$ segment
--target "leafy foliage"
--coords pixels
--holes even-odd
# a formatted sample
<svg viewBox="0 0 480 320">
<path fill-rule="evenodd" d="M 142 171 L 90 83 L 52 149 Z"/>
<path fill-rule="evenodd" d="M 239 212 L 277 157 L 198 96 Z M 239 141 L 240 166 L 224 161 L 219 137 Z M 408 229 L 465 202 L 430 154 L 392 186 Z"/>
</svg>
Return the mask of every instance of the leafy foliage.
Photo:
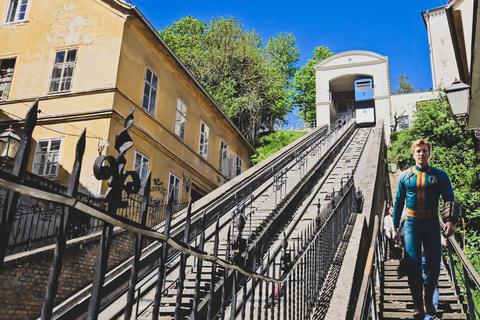
<svg viewBox="0 0 480 320">
<path fill-rule="evenodd" d="M 391 136 L 391 145 L 388 151 L 388 157 L 398 162 L 399 167 L 404 170 L 413 165 L 414 163 L 410 148 L 413 141 L 422 138 L 432 143 L 433 149 L 430 164 L 447 172 L 451 180 L 454 189 L 456 201 L 460 203 L 462 209 L 463 225 L 456 226 L 463 235 L 466 255 L 479 272 L 480 270 L 480 257 L 478 251 L 480 243 L 480 154 L 477 143 L 472 136 L 472 132 L 464 130 L 458 126 L 453 117 L 445 97 L 440 95 L 438 99 L 424 102 L 420 105 L 410 128 L 400 132 L 393 132 Z"/>
<path fill-rule="evenodd" d="M 267 158 L 294 141 L 306 134 L 306 131 L 278 131 L 259 138 L 255 146 L 258 153 L 259 153 L 259 157 L 253 159 L 253 164 L 257 164 Z"/>
<path fill-rule="evenodd" d="M 166 42 L 179 57 L 221 107 L 250 142 L 255 141 L 261 129 L 271 130 L 276 123 L 284 123 L 286 116 L 290 110 L 289 82 L 296 69 L 295 65 L 299 58 L 299 51 L 295 39 L 292 34 L 280 34 L 274 37 L 270 38 L 266 46 L 260 37 L 255 31 L 247 32 L 241 23 L 234 18 L 214 18 L 208 24 L 190 16 L 181 19 L 159 32 Z"/>
<path fill-rule="evenodd" d="M 301 111 L 299 115 L 303 120 L 310 121 L 315 119 L 316 110 L 315 105 L 315 94 L 316 90 L 315 85 L 315 73 L 314 66 L 320 62 L 333 55 L 329 48 L 324 46 L 316 47 L 312 55 L 312 59 L 309 59 L 306 65 L 302 67 L 295 73 L 293 83 L 293 88 L 291 93 L 293 97 L 294 105 L 298 106 L 300 111 Z"/>
<path fill-rule="evenodd" d="M 396 82 L 399 86 L 399 88 L 398 89 L 394 89 L 391 91 L 395 94 L 399 94 L 410 93 L 415 91 L 415 87 L 412 86 L 408 81 L 408 76 L 404 75 L 399 75 Z"/>
</svg>

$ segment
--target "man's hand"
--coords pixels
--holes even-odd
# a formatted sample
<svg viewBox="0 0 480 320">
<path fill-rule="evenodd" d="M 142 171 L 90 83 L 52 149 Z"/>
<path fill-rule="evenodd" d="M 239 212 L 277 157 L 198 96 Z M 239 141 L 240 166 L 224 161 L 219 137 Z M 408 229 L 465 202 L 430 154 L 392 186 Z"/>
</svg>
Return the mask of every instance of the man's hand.
<svg viewBox="0 0 480 320">
<path fill-rule="evenodd" d="M 400 241 L 400 236 L 398 231 L 394 226 L 393 231 L 393 239 L 396 241 Z"/>
<path fill-rule="evenodd" d="M 455 226 L 454 225 L 452 222 L 447 222 L 445 225 L 444 230 L 446 238 L 447 237 L 451 237 L 449 236 L 453 235 Z"/>
</svg>

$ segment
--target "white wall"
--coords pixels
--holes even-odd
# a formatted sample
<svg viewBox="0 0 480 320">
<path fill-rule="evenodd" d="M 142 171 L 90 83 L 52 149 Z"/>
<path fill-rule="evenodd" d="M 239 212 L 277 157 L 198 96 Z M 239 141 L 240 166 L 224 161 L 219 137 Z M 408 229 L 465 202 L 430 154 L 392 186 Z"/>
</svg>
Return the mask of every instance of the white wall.
<svg viewBox="0 0 480 320">
<path fill-rule="evenodd" d="M 414 112 L 417 110 L 417 102 L 430 100 L 437 99 L 440 93 L 437 91 L 431 91 L 427 92 L 419 92 L 404 94 L 391 95 L 390 99 L 392 111 L 391 116 L 391 120 L 392 126 L 394 123 L 394 115 L 400 116 L 402 115 L 409 116 L 409 122 L 411 122 L 413 117 Z"/>
<path fill-rule="evenodd" d="M 444 5 L 442 7 L 430 10 L 423 13 L 424 20 L 427 28 L 428 37 L 430 49 L 430 55 L 432 78 L 432 82 L 435 90 L 450 86 L 455 79 L 459 77 L 458 69 L 446 14 Z"/>
</svg>

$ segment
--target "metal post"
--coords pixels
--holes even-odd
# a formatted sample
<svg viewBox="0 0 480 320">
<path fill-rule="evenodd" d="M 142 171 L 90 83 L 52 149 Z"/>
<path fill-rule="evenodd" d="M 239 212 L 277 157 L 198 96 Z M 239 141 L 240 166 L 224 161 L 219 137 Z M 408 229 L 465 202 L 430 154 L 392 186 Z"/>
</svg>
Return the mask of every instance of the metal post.
<svg viewBox="0 0 480 320">
<path fill-rule="evenodd" d="M 259 282 L 259 297 L 258 306 L 257 319 L 261 319 L 262 304 L 263 282 L 265 280 L 260 279 Z M 260 272 L 263 276 L 264 274 L 264 270 L 263 251 L 263 247 L 261 248 L 260 263 Z"/>
<path fill-rule="evenodd" d="M 138 279 L 138 275 L 143 239 L 143 235 L 142 237 L 139 233 L 135 239 L 134 250 L 134 258 L 132 264 L 131 273 L 129 283 L 129 288 L 127 294 L 127 302 L 126 300 L 124 319 L 129 320 L 131 316 L 133 309 L 135 289 Z M 144 191 L 144 195 L 141 207 L 140 216 L 139 220 L 142 226 L 146 226 L 146 221 L 148 216 L 149 204 L 150 193 L 151 179 L 151 170 L 149 173 Z M 140 301 L 140 295 L 136 298 Z"/>
<path fill-rule="evenodd" d="M 268 303 L 269 295 L 269 283 L 267 282 L 266 281 L 265 299 L 265 303 L 266 305 L 265 310 L 264 319 L 268 319 L 268 311 L 269 307 Z M 270 252 L 268 252 L 267 264 L 267 268 L 266 272 L 268 277 L 270 274 L 270 264 L 269 266 L 270 260 Z"/>
<path fill-rule="evenodd" d="M 251 296 L 250 315 L 250 319 L 253 320 L 254 318 L 255 297 L 256 282 L 257 282 L 256 278 L 252 278 Z M 256 272 L 256 261 L 255 256 L 252 260 L 252 271 L 255 272 Z"/>
<path fill-rule="evenodd" d="M 179 273 L 179 277 L 177 287 L 177 294 L 175 312 L 175 319 L 181 319 L 181 307 L 184 287 L 184 283 L 186 276 L 186 271 L 185 273 L 186 268 L 187 256 L 184 252 L 182 252 L 180 260 Z M 191 221 L 192 202 L 192 198 L 190 198 L 187 211 L 183 241 L 185 244 L 189 244 L 190 229 Z M 217 228 L 218 226 L 218 220 L 217 222 Z M 212 281 L 214 276 L 212 275 Z"/>
<path fill-rule="evenodd" d="M 193 320 L 197 318 L 198 307 L 200 290 L 200 284 L 203 265 L 203 261 L 202 259 L 198 259 L 196 274 L 195 290 L 194 295 L 194 299 L 192 315 L 191 319 Z M 205 218 L 206 212 L 207 211 L 203 211 L 203 214 L 201 220 L 201 225 L 200 229 L 201 229 L 199 245 L 198 249 L 201 251 L 204 251 L 205 234 L 206 216 Z"/>
<path fill-rule="evenodd" d="M 210 295 L 211 297 L 208 303 L 207 320 L 211 320 L 213 316 L 212 312 L 214 295 L 214 289 L 216 277 L 216 264 L 212 262 L 212 266 L 210 284 Z M 215 230 L 214 250 L 213 252 L 214 256 L 218 256 L 219 238 L 219 232 L 220 228 L 219 226 L 220 214 L 218 214 L 217 219 Z M 178 301 L 177 304 L 178 306 Z"/>
<path fill-rule="evenodd" d="M 166 261 L 168 254 L 168 243 L 162 243 L 162 250 L 161 255 L 159 258 L 159 267 L 158 272 L 159 274 L 157 279 L 156 290 L 154 298 L 154 303 L 152 313 L 152 320 L 157 320 L 159 316 L 159 313 L 162 296 L 163 289 L 165 288 L 166 265 Z M 167 204 L 166 220 L 164 226 L 164 234 L 168 237 L 170 234 L 170 229 L 173 212 L 173 206 L 174 198 L 173 189 L 172 189 L 169 196 Z"/>
<path fill-rule="evenodd" d="M 70 226 L 70 208 L 65 207 L 61 217 L 58 239 L 55 249 L 54 256 L 49 281 L 46 292 L 45 302 L 42 310 L 41 317 L 43 320 L 51 319 L 54 305 L 54 299 L 57 293 L 58 287 L 58 280 L 62 269 L 63 259 L 66 247 L 66 243 Z M 86 130 L 84 130 L 76 146 L 76 156 L 73 168 L 69 180 L 67 192 L 67 195 L 75 198 L 77 196 L 78 192 L 79 179 L 82 165 L 82 161 L 85 149 L 86 139 Z"/>
<path fill-rule="evenodd" d="M 468 273 L 465 267 L 462 266 L 463 270 L 464 277 L 467 296 L 468 306 L 470 313 L 470 320 L 476 320 L 476 311 L 475 306 L 472 295 L 470 287 L 470 281 Z M 455 271 L 456 270 L 453 270 L 453 274 Z"/>
<path fill-rule="evenodd" d="M 134 145 L 128 131 L 133 124 L 133 119 L 134 107 L 131 113 L 125 120 L 124 130 L 116 137 L 115 144 L 115 148 L 118 153 L 117 157 L 102 155 L 97 158 L 94 164 L 94 174 L 97 180 L 108 180 L 111 187 L 106 194 L 95 198 L 108 201 L 108 215 L 115 216 L 118 208 L 123 208 L 128 205 L 127 201 L 122 200 L 122 193 L 124 190 L 128 194 L 136 194 L 140 189 L 140 179 L 138 173 L 134 171 L 125 171 L 125 163 L 126 165 L 125 153 Z M 107 223 L 103 224 L 101 240 L 97 257 L 94 279 L 92 286 L 92 293 L 89 302 L 87 314 L 87 319 L 97 319 L 102 298 L 102 293 L 112 239 L 113 229 L 113 225 Z M 126 182 L 129 177 L 133 181 Z"/>
<path fill-rule="evenodd" d="M 19 178 L 24 175 L 29 157 L 31 146 L 33 131 L 36 125 L 38 109 L 38 99 L 37 99 L 26 115 L 25 120 L 24 131 L 16 156 L 14 167 L 11 174 Z M 15 214 L 17 209 L 17 205 L 20 194 L 19 193 L 8 190 L 5 199 L 0 226 L 0 270 L 3 270 L 3 264 L 7 249 L 11 231 L 13 226 Z"/>
</svg>

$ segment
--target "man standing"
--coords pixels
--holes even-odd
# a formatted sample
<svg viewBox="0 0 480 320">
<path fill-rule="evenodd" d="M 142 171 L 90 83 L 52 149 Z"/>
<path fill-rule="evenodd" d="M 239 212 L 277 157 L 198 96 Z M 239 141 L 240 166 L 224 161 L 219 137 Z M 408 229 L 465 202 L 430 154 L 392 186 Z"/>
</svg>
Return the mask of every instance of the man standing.
<svg viewBox="0 0 480 320">
<path fill-rule="evenodd" d="M 384 217 L 384 224 L 385 244 L 385 255 L 387 251 L 386 249 L 388 243 L 388 247 L 390 255 L 390 259 L 392 259 L 392 250 L 394 242 L 393 241 L 393 207 L 389 206 L 388 210 L 388 214 Z"/>
<path fill-rule="evenodd" d="M 406 204 L 404 233 L 405 249 L 405 257 L 408 268 L 408 281 L 415 308 L 414 319 L 423 319 L 425 315 L 436 316 L 436 309 L 433 303 L 433 295 L 439 278 L 442 249 L 441 242 L 440 225 L 438 215 L 438 206 L 440 194 L 444 202 L 454 202 L 454 194 L 449 177 L 444 171 L 430 166 L 428 162 L 431 155 L 431 144 L 423 139 L 414 141 L 411 148 L 415 162 L 415 166 L 402 173 L 399 180 L 393 216 L 393 235 L 395 239 L 399 239 L 398 229 L 404 205 Z M 454 231 L 454 222 L 447 220 L 444 231 L 447 237 L 451 236 Z M 422 275 L 422 245 L 424 249 L 426 262 L 425 269 L 425 281 Z M 425 309 L 424 307 L 423 298 L 425 298 Z"/>
</svg>

